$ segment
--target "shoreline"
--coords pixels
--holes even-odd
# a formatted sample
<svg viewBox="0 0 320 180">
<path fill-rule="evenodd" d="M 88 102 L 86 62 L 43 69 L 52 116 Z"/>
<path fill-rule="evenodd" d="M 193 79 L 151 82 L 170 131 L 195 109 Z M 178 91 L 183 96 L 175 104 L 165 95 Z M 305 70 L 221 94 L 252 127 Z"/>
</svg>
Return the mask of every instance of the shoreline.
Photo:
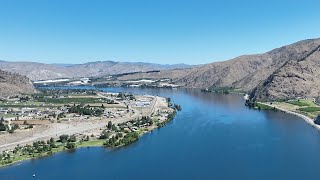
<svg viewBox="0 0 320 180">
<path fill-rule="evenodd" d="M 100 143 L 102 144 L 83 145 L 78 142 L 75 144 L 77 144 L 76 148 L 70 149 L 65 148 L 67 147 L 62 146 L 55 149 L 55 151 L 43 153 L 44 154 L 38 154 L 37 156 L 33 157 L 26 157 L 22 159 L 20 159 L 16 161 L 6 164 L 0 164 L 0 168 L 1 168 L 18 165 L 17 163 L 18 163 L 29 160 L 37 159 L 45 157 L 50 157 L 48 156 L 54 155 L 61 152 L 70 151 L 79 149 L 83 148 L 96 147 L 103 147 L 108 148 L 103 145 L 104 140 L 91 140 L 93 141 L 88 141 L 89 144 L 91 142 Z"/>
<path fill-rule="evenodd" d="M 24 139 L 12 142 L 8 141 L 4 144 L 1 143 L 0 148 L 0 168 L 13 165 L 26 160 L 34 159 L 52 155 L 59 152 L 77 149 L 84 147 L 104 147 L 110 149 L 116 149 L 133 143 L 137 141 L 145 134 L 149 133 L 155 129 L 161 128 L 174 119 L 178 110 L 167 98 L 156 96 L 149 96 L 153 98 L 149 108 L 143 109 L 128 107 L 135 112 L 119 118 L 107 121 L 99 117 L 83 122 L 81 120 L 63 123 L 56 123 L 55 126 L 51 125 L 46 126 L 40 130 L 35 129 L 31 136 L 24 136 Z M 61 136 L 67 136 L 68 140 L 61 141 Z M 74 136 L 74 140 L 70 140 L 70 136 Z M 99 94 L 99 96 L 106 97 L 103 95 Z M 23 135 L 21 132 L 19 135 Z M 109 123 L 111 124 L 109 128 Z"/>
<path fill-rule="evenodd" d="M 139 133 L 138 138 L 134 141 L 127 144 L 121 144 L 118 146 L 109 147 L 105 145 L 106 139 L 95 139 L 87 141 L 77 142 L 75 142 L 75 147 L 71 149 L 68 149 L 63 143 L 62 145 L 55 148 L 51 151 L 46 152 L 37 154 L 32 156 L 31 155 L 27 155 L 23 157 L 21 157 L 21 159 L 14 160 L 14 161 L 9 163 L 3 164 L 0 163 L 0 168 L 17 165 L 17 163 L 29 160 L 36 159 L 44 157 L 53 155 L 57 153 L 68 151 L 76 150 L 81 148 L 100 147 L 111 149 L 115 149 L 127 146 L 136 142 L 144 135 L 153 131 L 156 129 L 159 129 L 165 126 L 170 122 L 173 120 L 176 115 L 176 110 L 173 111 L 174 116 L 163 121 L 159 126 L 157 125 L 150 126 L 147 131 L 139 131 Z"/>
<path fill-rule="evenodd" d="M 320 131 L 320 125 L 315 124 L 313 119 L 310 118 L 305 115 L 299 113 L 284 109 L 285 108 L 276 107 L 278 106 L 273 106 L 267 103 L 262 102 L 258 102 L 260 103 L 267 106 L 274 108 L 276 108 L 276 109 L 286 113 L 294 115 L 301 118 L 302 119 L 308 124 Z"/>
</svg>

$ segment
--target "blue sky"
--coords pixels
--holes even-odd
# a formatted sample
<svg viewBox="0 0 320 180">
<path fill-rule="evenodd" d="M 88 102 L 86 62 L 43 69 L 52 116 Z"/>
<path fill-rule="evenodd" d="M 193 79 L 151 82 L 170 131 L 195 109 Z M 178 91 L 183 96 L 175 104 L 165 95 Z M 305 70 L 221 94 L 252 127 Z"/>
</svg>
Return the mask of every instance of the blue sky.
<svg viewBox="0 0 320 180">
<path fill-rule="evenodd" d="M 99 0 L 0 0 L 0 59 L 10 61 L 33 61 L 47 63 L 79 63 L 104 60 L 149 62 L 165 64 L 181 63 L 196 64 L 225 60 L 241 55 L 260 53 L 304 39 L 320 37 L 320 0 L 314 0 L 246 0 L 242 1 L 212 0 Z"/>
</svg>

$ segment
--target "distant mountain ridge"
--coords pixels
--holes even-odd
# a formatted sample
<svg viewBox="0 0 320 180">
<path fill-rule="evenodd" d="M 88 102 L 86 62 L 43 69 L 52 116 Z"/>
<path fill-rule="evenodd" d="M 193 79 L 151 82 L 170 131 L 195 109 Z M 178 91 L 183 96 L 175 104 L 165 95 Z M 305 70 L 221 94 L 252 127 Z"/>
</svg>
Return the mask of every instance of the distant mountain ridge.
<svg viewBox="0 0 320 180">
<path fill-rule="evenodd" d="M 42 80 L 63 78 L 82 77 L 94 77 L 101 76 L 118 74 L 136 72 L 144 72 L 156 70 L 160 70 L 177 69 L 194 67 L 195 66 L 183 64 L 165 65 L 149 63 L 145 63 L 139 62 L 138 63 L 132 62 L 124 62 L 106 61 L 102 61 L 92 62 L 81 64 L 48 64 L 33 62 L 16 62 L 0 61 L 0 69 L 14 73 L 18 73 L 22 75 L 26 76 L 32 80 Z"/>
<path fill-rule="evenodd" d="M 156 79 L 169 78 L 175 83 L 182 86 L 192 88 L 205 88 L 228 87 L 241 89 L 250 93 L 250 98 L 256 100 L 266 100 L 289 99 L 299 97 L 320 97 L 320 39 L 307 39 L 260 54 L 240 56 L 230 60 L 221 62 L 217 62 L 195 66 L 181 64 L 175 65 L 163 65 L 147 63 L 116 62 L 112 61 L 101 61 L 89 63 L 73 65 L 52 65 L 39 63 L 23 62 L 10 62 L 0 61 L 0 68 L 12 72 L 28 76 L 32 80 L 78 77 L 92 77 L 108 75 L 131 73 L 118 77 L 118 80 L 124 80 L 144 78 Z M 139 72 L 132 74 L 131 72 Z"/>
</svg>

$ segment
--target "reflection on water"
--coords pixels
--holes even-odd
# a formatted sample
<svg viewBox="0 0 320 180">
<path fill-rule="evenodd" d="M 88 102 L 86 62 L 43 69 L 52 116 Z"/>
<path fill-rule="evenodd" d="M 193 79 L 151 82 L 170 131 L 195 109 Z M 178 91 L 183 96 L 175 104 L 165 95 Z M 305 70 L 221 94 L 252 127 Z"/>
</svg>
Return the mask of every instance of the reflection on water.
<svg viewBox="0 0 320 180">
<path fill-rule="evenodd" d="M 249 109 L 243 105 L 244 101 L 240 95 L 228 95 L 205 93 L 192 89 L 171 90 L 167 89 L 113 88 L 107 88 L 106 90 L 116 92 L 123 91 L 142 94 L 149 94 L 169 97 L 176 103 L 182 105 L 182 111 L 178 113 L 175 119 L 166 126 L 142 137 L 139 141 L 127 147 L 113 150 L 102 148 L 81 148 L 72 153 L 64 152 L 38 160 L 24 162 L 20 165 L 0 169 L 0 176 L 11 175 L 25 179 L 32 179 L 31 175 L 36 172 L 39 179 L 64 179 L 68 178 L 85 179 L 317 179 L 320 162 L 320 136 L 316 130 L 297 117 L 280 112 L 266 111 L 257 111 Z M 80 87 L 84 89 L 93 87 Z"/>
</svg>

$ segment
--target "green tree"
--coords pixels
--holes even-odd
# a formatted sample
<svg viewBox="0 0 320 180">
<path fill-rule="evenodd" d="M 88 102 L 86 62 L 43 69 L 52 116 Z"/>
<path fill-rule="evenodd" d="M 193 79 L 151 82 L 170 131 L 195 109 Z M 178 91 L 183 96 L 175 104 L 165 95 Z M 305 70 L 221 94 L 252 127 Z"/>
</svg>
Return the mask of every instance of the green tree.
<svg viewBox="0 0 320 180">
<path fill-rule="evenodd" d="M 70 149 L 74 149 L 76 147 L 75 143 L 69 142 L 66 144 L 66 148 Z"/>
<path fill-rule="evenodd" d="M 109 121 L 107 126 L 109 130 L 112 128 L 112 123 L 113 122 Z"/>
<path fill-rule="evenodd" d="M 174 108 L 178 111 L 181 111 L 182 109 L 180 105 L 176 104 L 174 104 Z"/>
<path fill-rule="evenodd" d="M 0 131 L 6 131 L 7 129 L 5 125 L 1 122 L 0 123 Z"/>
<path fill-rule="evenodd" d="M 68 141 L 71 142 L 76 142 L 76 136 L 74 135 L 72 135 L 70 136 Z"/>
<path fill-rule="evenodd" d="M 12 128 L 12 129 L 17 130 L 15 129 L 19 129 L 19 125 L 18 124 L 14 124 Z"/>
<path fill-rule="evenodd" d="M 56 148 L 55 141 L 51 136 L 50 141 L 49 139 L 47 143 L 50 147 L 51 148 Z"/>
<path fill-rule="evenodd" d="M 116 134 L 116 138 L 118 139 L 123 137 L 123 134 L 119 132 L 119 133 Z"/>
<path fill-rule="evenodd" d="M 34 142 L 33 143 L 33 147 L 36 149 L 40 148 L 38 147 L 40 146 L 38 141 Z"/>
<path fill-rule="evenodd" d="M 69 135 L 63 135 L 59 136 L 59 138 L 60 142 L 64 143 L 67 142 L 67 141 L 69 137 Z"/>
<path fill-rule="evenodd" d="M 110 136 L 109 132 L 108 132 L 105 130 L 103 130 L 99 137 L 99 139 L 105 139 L 109 138 L 109 134 Z"/>
</svg>

